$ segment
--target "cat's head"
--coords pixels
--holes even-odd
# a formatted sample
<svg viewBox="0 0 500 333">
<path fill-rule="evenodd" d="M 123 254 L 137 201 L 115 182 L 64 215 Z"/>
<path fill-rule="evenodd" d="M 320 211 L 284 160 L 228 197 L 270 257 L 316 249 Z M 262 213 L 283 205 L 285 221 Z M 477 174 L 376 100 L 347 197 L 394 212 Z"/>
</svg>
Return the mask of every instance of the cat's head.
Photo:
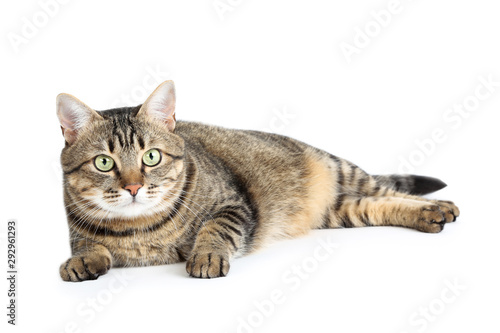
<svg viewBox="0 0 500 333">
<path fill-rule="evenodd" d="M 174 133 L 175 125 L 175 89 L 172 81 L 166 81 L 160 85 L 142 105 L 136 107 L 115 109 L 97 112 L 70 94 L 60 94 L 57 98 L 57 113 L 66 143 L 61 155 L 61 161 L 64 174 L 64 185 L 68 213 L 78 211 L 79 215 L 87 214 L 89 218 L 97 221 L 108 218 L 115 219 L 130 219 L 158 214 L 171 208 L 168 199 L 177 187 L 184 167 L 184 140 Z"/>
</svg>

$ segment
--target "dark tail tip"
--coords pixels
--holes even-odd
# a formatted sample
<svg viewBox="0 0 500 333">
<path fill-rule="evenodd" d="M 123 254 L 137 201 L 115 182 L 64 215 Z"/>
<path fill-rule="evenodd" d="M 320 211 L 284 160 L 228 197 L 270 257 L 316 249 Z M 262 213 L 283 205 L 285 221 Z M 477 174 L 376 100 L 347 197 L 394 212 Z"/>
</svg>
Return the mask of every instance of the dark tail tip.
<svg viewBox="0 0 500 333">
<path fill-rule="evenodd" d="M 414 182 L 409 194 L 413 194 L 422 195 L 431 193 L 442 189 L 448 185 L 439 179 L 431 177 L 424 176 L 412 175 Z"/>
</svg>

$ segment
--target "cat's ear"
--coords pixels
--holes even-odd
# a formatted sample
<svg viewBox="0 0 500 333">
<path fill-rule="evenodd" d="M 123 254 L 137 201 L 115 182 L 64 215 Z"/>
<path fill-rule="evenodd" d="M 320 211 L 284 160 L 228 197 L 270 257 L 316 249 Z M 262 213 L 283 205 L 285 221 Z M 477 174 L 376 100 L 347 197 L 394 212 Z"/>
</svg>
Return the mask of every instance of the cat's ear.
<svg viewBox="0 0 500 333">
<path fill-rule="evenodd" d="M 93 121 L 103 118 L 98 113 L 72 95 L 62 93 L 57 96 L 56 103 L 57 114 L 59 119 L 64 138 L 68 144 L 72 144 L 76 139 L 80 130 Z"/>
<path fill-rule="evenodd" d="M 173 81 L 165 81 L 156 88 L 139 110 L 138 115 L 146 115 L 151 118 L 165 123 L 170 131 L 174 130 L 176 122 L 175 115 L 175 89 Z"/>
</svg>

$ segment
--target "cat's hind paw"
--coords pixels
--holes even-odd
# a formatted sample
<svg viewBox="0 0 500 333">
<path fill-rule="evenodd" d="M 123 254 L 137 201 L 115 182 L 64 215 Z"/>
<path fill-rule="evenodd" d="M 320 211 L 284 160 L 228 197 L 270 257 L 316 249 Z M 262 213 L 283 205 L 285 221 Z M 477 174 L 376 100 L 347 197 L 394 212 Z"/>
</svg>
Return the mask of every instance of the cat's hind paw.
<svg viewBox="0 0 500 333">
<path fill-rule="evenodd" d="M 444 212 L 445 216 L 445 220 L 447 223 L 451 222 L 455 222 L 457 217 L 461 214 L 459 209 L 453 202 L 449 201 L 438 200 L 434 202 L 439 206 L 440 210 Z"/>
</svg>

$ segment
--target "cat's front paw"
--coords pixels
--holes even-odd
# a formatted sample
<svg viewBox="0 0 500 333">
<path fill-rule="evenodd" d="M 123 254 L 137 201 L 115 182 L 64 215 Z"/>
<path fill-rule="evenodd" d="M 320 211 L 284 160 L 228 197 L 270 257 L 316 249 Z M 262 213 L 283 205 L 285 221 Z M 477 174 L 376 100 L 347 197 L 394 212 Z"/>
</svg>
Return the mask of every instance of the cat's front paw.
<svg viewBox="0 0 500 333">
<path fill-rule="evenodd" d="M 61 278 L 65 281 L 79 282 L 87 280 L 96 280 L 98 277 L 107 273 L 111 266 L 111 261 L 109 257 L 103 255 L 93 254 L 81 255 L 72 257 L 60 266 L 60 272 Z"/>
<path fill-rule="evenodd" d="M 193 254 L 189 260 L 187 261 L 186 268 L 187 271 L 190 276 L 200 278 L 212 278 L 223 277 L 227 275 L 230 267 L 229 262 L 229 258 L 224 255 L 213 253 L 206 253 L 202 254 Z"/>
</svg>

